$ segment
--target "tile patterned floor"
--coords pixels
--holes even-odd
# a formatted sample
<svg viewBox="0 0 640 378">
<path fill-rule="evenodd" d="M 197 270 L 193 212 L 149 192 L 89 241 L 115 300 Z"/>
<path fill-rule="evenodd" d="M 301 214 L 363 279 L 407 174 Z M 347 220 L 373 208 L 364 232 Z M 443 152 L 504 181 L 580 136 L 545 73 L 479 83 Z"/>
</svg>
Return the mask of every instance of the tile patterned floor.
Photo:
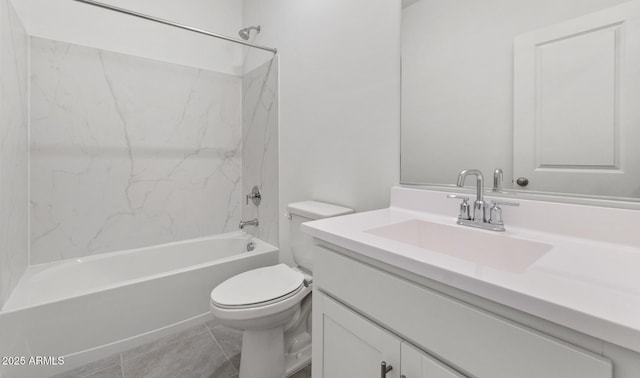
<svg viewBox="0 0 640 378">
<path fill-rule="evenodd" d="M 176 377 L 187 378 L 237 378 L 240 360 L 242 333 L 222 326 L 212 320 L 203 325 L 197 326 L 127 351 L 55 376 L 57 378 L 172 378 Z M 311 367 L 309 365 L 289 378 L 311 378 Z"/>
</svg>

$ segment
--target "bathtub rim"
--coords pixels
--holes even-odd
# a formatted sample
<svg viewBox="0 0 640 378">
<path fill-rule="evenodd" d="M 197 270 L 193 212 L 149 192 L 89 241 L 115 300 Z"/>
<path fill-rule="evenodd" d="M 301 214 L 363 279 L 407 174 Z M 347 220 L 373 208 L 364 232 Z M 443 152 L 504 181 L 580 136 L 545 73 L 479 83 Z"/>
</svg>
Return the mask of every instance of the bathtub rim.
<svg viewBox="0 0 640 378">
<path fill-rule="evenodd" d="M 53 299 L 16 307 L 11 306 L 13 295 L 17 292 L 14 290 L 0 310 L 0 315 L 8 314 L 37 307 L 91 295 L 97 292 L 109 290 L 146 281 L 184 272 L 190 270 L 203 268 L 218 263 L 222 263 L 235 260 L 250 255 L 260 255 L 279 250 L 279 248 L 243 231 L 233 231 L 231 232 L 170 242 L 104 253 L 76 258 L 72 258 L 28 266 L 18 282 L 17 288 L 28 273 L 32 275 L 43 271 L 50 267 L 80 260 L 80 262 L 93 261 L 162 247 L 171 247 L 190 243 L 221 239 L 237 238 L 256 243 L 256 248 L 252 251 L 245 251 L 228 256 L 198 264 L 190 265 L 157 273 L 120 281 L 110 284 L 100 286 L 89 291 L 62 296 Z M 35 271 L 30 270 L 35 266 Z"/>
</svg>

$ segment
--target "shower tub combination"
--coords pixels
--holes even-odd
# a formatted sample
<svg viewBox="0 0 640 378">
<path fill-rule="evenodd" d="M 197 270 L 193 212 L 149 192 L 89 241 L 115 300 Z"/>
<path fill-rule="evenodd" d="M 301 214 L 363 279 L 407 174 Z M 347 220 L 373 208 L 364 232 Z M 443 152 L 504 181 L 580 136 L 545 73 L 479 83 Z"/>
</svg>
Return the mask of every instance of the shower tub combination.
<svg viewBox="0 0 640 378">
<path fill-rule="evenodd" d="M 209 320 L 209 293 L 217 284 L 241 272 L 278 263 L 278 249 L 241 231 L 207 237 L 38 265 L 29 267 L 0 314 L 0 356 L 25 356 L 64 357 L 64 366 L 0 366 L 0 376 L 32 376 L 36 374 L 62 372 L 143 344 L 163 336 Z"/>
</svg>

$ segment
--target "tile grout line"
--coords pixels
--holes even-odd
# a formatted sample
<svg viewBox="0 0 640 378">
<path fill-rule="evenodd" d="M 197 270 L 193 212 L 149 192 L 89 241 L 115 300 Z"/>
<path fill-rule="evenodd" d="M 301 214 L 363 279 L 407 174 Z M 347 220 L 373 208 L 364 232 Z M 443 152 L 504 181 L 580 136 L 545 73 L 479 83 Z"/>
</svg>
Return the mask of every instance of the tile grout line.
<svg viewBox="0 0 640 378">
<path fill-rule="evenodd" d="M 92 376 L 103 371 L 114 367 L 115 366 L 121 365 L 121 361 L 120 363 L 117 362 L 113 364 L 100 369 L 92 371 L 79 377 L 80 378 L 84 378 Z M 90 363 L 80 366 L 77 368 L 81 368 L 85 366 L 92 365 L 91 361 Z M 73 369 L 66 372 L 61 373 L 66 374 L 76 369 Z M 100 360 L 96 361 L 93 362 L 99 362 Z"/>
<path fill-rule="evenodd" d="M 162 345 L 160 348 L 170 346 L 179 343 L 184 342 L 200 335 L 208 331 L 208 327 L 205 327 L 206 331 L 202 331 L 190 336 L 183 339 L 179 339 L 167 344 Z M 128 351 L 126 351 L 121 353 L 121 359 L 124 366 L 124 361 L 130 361 L 157 351 L 152 349 L 146 352 L 140 353 L 126 359 L 124 357 L 124 353 Z M 156 340 L 149 343 L 150 344 L 160 341 L 163 338 Z M 170 333 L 167 337 L 172 335 Z"/>
<path fill-rule="evenodd" d="M 231 361 L 231 360 L 222 346 L 213 334 L 212 329 L 210 329 L 208 325 L 205 324 L 208 331 L 210 335 L 218 347 L 219 347 L 227 361 L 232 367 L 235 372 L 239 374 L 238 368 L 237 370 L 235 366 Z"/>
<path fill-rule="evenodd" d="M 126 377 L 125 376 L 124 362 L 123 353 L 121 353 L 123 352 L 119 353 L 120 357 L 121 375 L 122 378 Z"/>
</svg>

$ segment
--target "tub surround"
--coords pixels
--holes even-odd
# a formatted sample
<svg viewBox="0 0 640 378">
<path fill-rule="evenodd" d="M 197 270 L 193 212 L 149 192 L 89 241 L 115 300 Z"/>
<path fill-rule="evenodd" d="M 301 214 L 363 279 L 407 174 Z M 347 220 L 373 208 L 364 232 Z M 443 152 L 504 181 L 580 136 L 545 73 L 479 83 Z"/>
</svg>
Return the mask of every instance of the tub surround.
<svg viewBox="0 0 640 378">
<path fill-rule="evenodd" d="M 640 211 L 587 206 L 520 200 L 520 207 L 503 209 L 506 232 L 497 236 L 540 242 L 552 245 L 551 249 L 521 271 L 510 271 L 481 264 L 468 259 L 454 257 L 378 235 L 369 230 L 407 221 L 417 220 L 459 227 L 455 223 L 459 203 L 445 198 L 446 192 L 395 187 L 391 191 L 391 208 L 303 224 L 301 229 L 322 241 L 353 252 L 383 266 L 387 266 L 447 285 L 549 321 L 607 342 L 640 353 L 640 278 L 637 271 L 640 261 L 640 236 L 637 231 L 640 218 Z M 474 232 L 489 233 L 493 231 L 469 229 Z"/>
<path fill-rule="evenodd" d="M 260 223 L 259 227 L 246 227 L 246 231 L 273 245 L 278 245 L 278 205 L 279 201 L 278 180 L 278 57 L 274 58 L 245 74 L 243 78 L 242 119 L 243 119 L 242 144 L 242 220 L 258 218 Z M 249 193 L 254 185 L 258 186 L 263 194 L 261 204 L 257 207 L 250 201 L 244 201 L 244 196 Z"/>
<path fill-rule="evenodd" d="M 2 165 L 0 183 L 2 214 L 0 221 L 3 245 L 0 250 L 0 355 L 32 356 L 37 355 L 65 356 L 65 365 L 55 369 L 0 369 L 0 375 L 23 376 L 61 372 L 203 322 L 208 316 L 206 293 L 230 275 L 278 262 L 278 250 L 263 239 L 277 245 L 278 229 L 277 59 L 272 60 L 243 77 L 230 75 L 26 35 L 13 11 L 0 14 L 2 38 Z M 242 211 L 255 211 L 263 227 L 257 231 L 256 249 L 247 255 L 246 234 L 237 230 Z M 193 242 L 232 237 L 243 234 L 242 248 L 222 248 L 223 256 L 208 248 L 192 259 Z M 96 375 L 124 372 L 125 376 L 144 376 L 147 368 L 126 360 L 115 366 L 108 359 Z M 243 208 L 242 182 L 260 185 L 265 193 L 261 209 Z M 233 377 L 237 369 L 225 365 L 212 376 Z M 12 7 L 9 1 L 0 0 L 3 8 Z M 173 256 L 158 252 L 173 248 Z M 126 307 L 129 316 L 119 316 Z M 250 150 L 243 156 L 245 142 Z M 164 348 L 171 355 L 176 348 Z"/>
<path fill-rule="evenodd" d="M 9 0 L 0 0 L 0 7 L 0 309 L 3 306 L 28 264 L 28 128 L 28 99 L 27 95 L 28 79 L 28 38 L 23 25 Z"/>
<path fill-rule="evenodd" d="M 240 77 L 45 39 L 31 37 L 31 264 L 35 264 L 221 233 L 237 229 L 241 211 L 242 140 L 241 109 L 242 81 Z"/>
</svg>

